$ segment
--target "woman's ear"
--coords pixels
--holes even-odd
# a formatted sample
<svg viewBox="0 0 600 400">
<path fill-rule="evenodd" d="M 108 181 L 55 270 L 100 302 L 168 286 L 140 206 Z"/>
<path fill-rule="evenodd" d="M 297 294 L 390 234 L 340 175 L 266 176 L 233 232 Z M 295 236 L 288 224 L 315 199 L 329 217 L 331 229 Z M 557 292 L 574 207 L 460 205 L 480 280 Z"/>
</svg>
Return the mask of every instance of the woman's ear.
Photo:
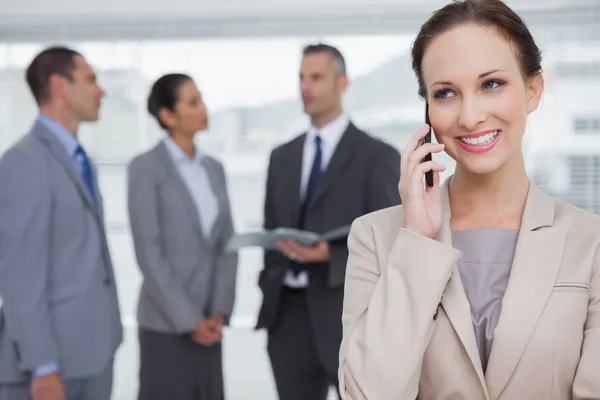
<svg viewBox="0 0 600 400">
<path fill-rule="evenodd" d="M 158 115 L 158 117 L 162 123 L 163 124 L 169 128 L 172 128 L 175 124 L 175 116 L 173 112 L 165 107 L 163 107 L 159 110 Z"/>
<path fill-rule="evenodd" d="M 533 111 L 537 110 L 543 94 L 544 85 L 544 81 L 543 74 L 540 72 L 531 78 L 527 82 L 527 91 L 528 97 L 527 110 L 528 114 L 532 113 Z"/>
</svg>

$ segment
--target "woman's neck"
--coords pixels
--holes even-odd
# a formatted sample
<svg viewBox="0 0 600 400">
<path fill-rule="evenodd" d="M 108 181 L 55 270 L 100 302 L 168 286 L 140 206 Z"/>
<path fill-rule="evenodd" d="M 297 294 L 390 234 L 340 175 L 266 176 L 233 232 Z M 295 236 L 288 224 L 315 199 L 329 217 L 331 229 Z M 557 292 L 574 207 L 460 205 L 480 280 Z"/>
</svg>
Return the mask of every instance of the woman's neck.
<svg viewBox="0 0 600 400">
<path fill-rule="evenodd" d="M 195 157 L 195 148 L 194 139 L 193 135 L 189 135 L 172 132 L 170 135 L 170 137 L 191 160 Z"/>
<path fill-rule="evenodd" d="M 490 174 L 473 174 L 458 165 L 449 185 L 449 195 L 452 218 L 452 229 L 464 229 L 478 227 L 519 228 L 523 211 L 528 195 L 530 183 L 527 176 L 522 156 L 513 163 L 509 163 Z"/>
</svg>

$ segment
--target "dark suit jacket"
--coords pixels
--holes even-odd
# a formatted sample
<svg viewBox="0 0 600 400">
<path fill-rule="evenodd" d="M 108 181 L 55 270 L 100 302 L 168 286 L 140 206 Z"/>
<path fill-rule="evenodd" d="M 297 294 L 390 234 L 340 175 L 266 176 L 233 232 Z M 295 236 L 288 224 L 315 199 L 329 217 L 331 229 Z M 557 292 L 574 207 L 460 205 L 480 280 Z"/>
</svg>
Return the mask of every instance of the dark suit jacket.
<svg viewBox="0 0 600 400">
<path fill-rule="evenodd" d="M 360 130 L 351 123 L 343 135 L 326 170 L 319 181 L 305 214 L 304 229 L 319 233 L 350 224 L 357 218 L 370 212 L 400 204 L 400 200 L 397 188 L 400 174 L 400 155 L 396 149 Z M 321 357 L 329 372 L 337 374 L 338 354 L 342 334 L 341 319 L 345 272 L 348 253 L 346 241 L 331 244 L 331 260 L 325 264 L 313 264 L 308 266 L 309 284 L 307 289 L 309 306 L 315 339 Z M 271 154 L 268 172 L 264 213 L 264 229 L 283 227 L 299 228 L 301 173 L 305 133 L 274 149 Z M 264 268 L 259 275 L 259 285 L 263 293 L 263 300 L 258 319 L 257 328 L 276 329 L 279 301 L 284 275 L 291 262 L 278 251 L 266 251 L 264 257 Z"/>
</svg>

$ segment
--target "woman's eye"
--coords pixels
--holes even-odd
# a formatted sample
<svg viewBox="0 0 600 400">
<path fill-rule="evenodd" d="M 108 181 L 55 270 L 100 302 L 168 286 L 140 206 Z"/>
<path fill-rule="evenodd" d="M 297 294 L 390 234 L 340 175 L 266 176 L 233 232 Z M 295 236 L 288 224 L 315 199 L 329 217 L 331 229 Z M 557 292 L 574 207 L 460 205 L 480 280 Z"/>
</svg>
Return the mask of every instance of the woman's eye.
<svg viewBox="0 0 600 400">
<path fill-rule="evenodd" d="M 484 88 L 487 89 L 494 89 L 503 85 L 504 83 L 500 81 L 496 80 L 489 80 L 491 81 L 486 81 L 483 85 Z"/>
<path fill-rule="evenodd" d="M 444 99 L 450 97 L 452 94 L 453 93 L 449 90 L 440 90 L 435 94 L 435 98 L 440 99 Z"/>
</svg>

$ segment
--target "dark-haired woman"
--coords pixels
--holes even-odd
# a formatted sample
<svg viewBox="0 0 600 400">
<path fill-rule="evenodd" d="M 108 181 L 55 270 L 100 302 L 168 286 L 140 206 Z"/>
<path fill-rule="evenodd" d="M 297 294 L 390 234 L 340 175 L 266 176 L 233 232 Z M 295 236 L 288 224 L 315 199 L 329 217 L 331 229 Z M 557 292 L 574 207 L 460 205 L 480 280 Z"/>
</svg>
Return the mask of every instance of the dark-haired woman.
<svg viewBox="0 0 600 400">
<path fill-rule="evenodd" d="M 420 93 L 430 105 L 430 119 L 438 144 L 423 143 L 428 127 L 419 130 L 403 150 L 399 191 L 404 205 L 369 214 L 354 222 L 348 244 L 349 250 L 343 311 L 343 341 L 341 347 L 339 376 L 341 397 L 346 400 L 483 400 L 600 399 L 600 217 L 555 200 L 542 192 L 526 175 L 521 144 L 528 115 L 537 109 L 543 90 L 540 52 L 523 21 L 501 0 L 468 0 L 456 1 L 436 12 L 422 27 L 412 47 L 413 67 L 420 83 Z M 447 152 L 456 162 L 455 172 L 442 186 L 438 175 L 445 168 L 434 161 L 421 162 L 427 153 Z M 424 174 L 429 170 L 434 172 L 434 187 L 425 187 Z"/>
<path fill-rule="evenodd" d="M 150 150 L 136 157 L 130 164 L 128 170 L 128 209 L 136 257 L 143 277 L 138 309 L 140 355 L 139 400 L 222 400 L 224 396 L 221 343 L 223 328 L 231 315 L 234 303 L 237 262 L 237 255 L 224 252 L 224 248 L 233 233 L 233 228 L 224 169 L 218 161 L 202 152 L 194 144 L 194 134 L 207 128 L 207 114 L 201 95 L 192 79 L 184 74 L 168 74 L 157 80 L 152 87 L 148 100 L 148 111 L 167 132 L 167 137 Z"/>
</svg>

